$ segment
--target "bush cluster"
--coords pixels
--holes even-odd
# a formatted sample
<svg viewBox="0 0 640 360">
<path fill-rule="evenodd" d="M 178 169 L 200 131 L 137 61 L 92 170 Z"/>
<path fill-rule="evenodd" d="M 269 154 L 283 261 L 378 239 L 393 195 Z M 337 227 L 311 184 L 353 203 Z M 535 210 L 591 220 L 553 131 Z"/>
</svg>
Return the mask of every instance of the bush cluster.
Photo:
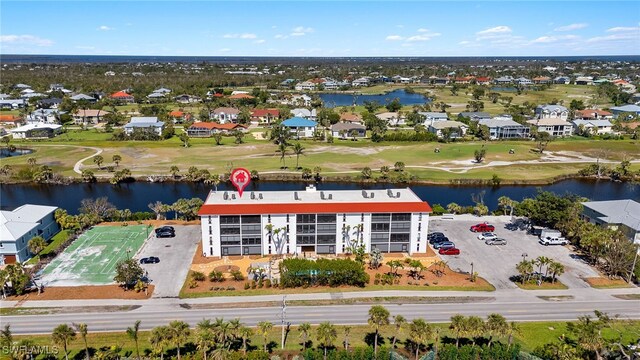
<svg viewBox="0 0 640 360">
<path fill-rule="evenodd" d="M 286 288 L 301 287 L 316 285 L 333 287 L 343 285 L 363 287 L 369 282 L 369 276 L 365 271 L 363 264 L 349 259 L 319 259 L 315 261 L 304 259 L 287 259 L 280 263 L 281 281 L 282 286 Z"/>
</svg>

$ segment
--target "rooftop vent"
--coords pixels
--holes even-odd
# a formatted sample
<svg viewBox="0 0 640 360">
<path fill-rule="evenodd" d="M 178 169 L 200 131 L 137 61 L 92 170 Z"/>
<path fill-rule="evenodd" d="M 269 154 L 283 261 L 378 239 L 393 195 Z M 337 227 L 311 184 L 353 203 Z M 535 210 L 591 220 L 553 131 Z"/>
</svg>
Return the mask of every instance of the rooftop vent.
<svg viewBox="0 0 640 360">
<path fill-rule="evenodd" d="M 225 191 L 223 195 L 223 199 L 226 200 L 228 200 L 229 196 L 227 191 Z"/>
<path fill-rule="evenodd" d="M 376 193 L 372 192 L 371 193 L 370 197 L 373 198 L 374 198 L 375 194 Z"/>
<path fill-rule="evenodd" d="M 258 197 L 261 201 L 263 198 L 263 194 L 261 193 L 260 192 Z"/>
<path fill-rule="evenodd" d="M 399 198 L 400 196 L 400 192 L 397 192 L 396 194 L 396 198 Z"/>
<path fill-rule="evenodd" d="M 306 191 L 309 192 L 314 192 L 316 191 L 316 187 L 313 185 L 309 185 L 306 187 Z"/>
<path fill-rule="evenodd" d="M 393 194 L 393 193 L 391 189 L 387 189 L 387 195 L 392 198 L 394 197 Z"/>
<path fill-rule="evenodd" d="M 295 200 L 301 200 L 298 194 L 298 192 L 294 192 L 294 196 Z"/>
<path fill-rule="evenodd" d="M 325 194 L 322 190 L 320 193 L 320 196 L 323 201 L 324 199 L 325 201 Z"/>
<path fill-rule="evenodd" d="M 364 198 L 368 198 L 368 193 L 364 190 L 362 190 L 362 195 Z"/>
<path fill-rule="evenodd" d="M 329 200 L 332 200 L 332 194 L 329 194 L 328 197 Z"/>
<path fill-rule="evenodd" d="M 250 196 L 253 201 L 255 198 L 255 193 L 252 191 Z"/>
<path fill-rule="evenodd" d="M 234 194 L 232 194 L 231 197 L 234 201 L 236 199 L 236 195 Z"/>
</svg>

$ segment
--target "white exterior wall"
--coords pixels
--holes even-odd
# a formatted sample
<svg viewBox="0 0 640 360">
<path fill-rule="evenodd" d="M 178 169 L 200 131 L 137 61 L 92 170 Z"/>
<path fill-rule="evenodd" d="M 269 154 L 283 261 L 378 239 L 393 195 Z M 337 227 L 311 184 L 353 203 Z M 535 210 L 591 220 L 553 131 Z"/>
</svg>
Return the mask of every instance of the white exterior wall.
<svg viewBox="0 0 640 360">
<path fill-rule="evenodd" d="M 221 257 L 220 236 L 220 217 L 217 215 L 213 215 L 209 216 L 201 216 L 201 226 L 202 238 L 203 252 L 208 256 Z M 210 235 L 209 228 L 211 226 L 211 233 Z M 209 224 L 209 217 L 211 220 L 211 224 Z"/>
<path fill-rule="evenodd" d="M 412 213 L 411 218 L 411 226 L 410 245 L 409 254 L 420 253 L 426 253 L 428 248 L 428 243 L 427 239 L 428 229 L 429 213 Z M 419 243 L 419 249 L 417 248 Z M 422 217 L 422 220 L 419 218 Z M 420 231 L 417 229 L 420 228 Z"/>
</svg>

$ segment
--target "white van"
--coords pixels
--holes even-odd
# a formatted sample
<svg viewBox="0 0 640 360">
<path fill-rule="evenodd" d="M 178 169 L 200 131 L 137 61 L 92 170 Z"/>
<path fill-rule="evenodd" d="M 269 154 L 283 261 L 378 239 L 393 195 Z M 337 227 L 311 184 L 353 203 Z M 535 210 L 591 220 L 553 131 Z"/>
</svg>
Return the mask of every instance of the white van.
<svg viewBox="0 0 640 360">
<path fill-rule="evenodd" d="M 541 244 L 546 246 L 551 245 L 567 245 L 568 241 L 563 237 L 556 237 L 546 236 L 548 237 L 541 238 L 539 242 Z"/>
</svg>

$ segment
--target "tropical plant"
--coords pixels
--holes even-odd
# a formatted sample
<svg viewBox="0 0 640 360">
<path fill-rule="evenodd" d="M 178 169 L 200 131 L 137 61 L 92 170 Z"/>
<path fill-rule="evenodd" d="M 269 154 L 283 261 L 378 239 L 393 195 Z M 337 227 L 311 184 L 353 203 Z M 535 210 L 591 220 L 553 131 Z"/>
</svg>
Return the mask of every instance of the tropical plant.
<svg viewBox="0 0 640 360">
<path fill-rule="evenodd" d="M 381 266 L 384 259 L 383 255 L 380 249 L 374 248 L 371 252 L 369 256 L 369 263 L 371 268 L 373 269 L 377 269 Z"/>
<path fill-rule="evenodd" d="M 361 175 L 363 179 L 370 179 L 372 175 L 372 171 L 370 167 L 366 167 L 361 171 Z"/>
<path fill-rule="evenodd" d="M 238 335 L 242 340 L 243 355 L 246 355 L 247 351 L 247 340 L 253 335 L 253 331 L 250 327 L 242 326 L 238 331 Z"/>
<path fill-rule="evenodd" d="M 119 167 L 119 163 L 123 160 L 122 159 L 121 155 L 117 154 L 115 154 L 112 156 L 112 160 L 116 165 L 116 167 Z"/>
<path fill-rule="evenodd" d="M 379 305 L 375 305 L 370 308 L 368 315 L 368 324 L 373 327 L 375 331 L 374 344 L 374 354 L 377 354 L 377 348 L 379 332 L 380 328 L 383 326 L 389 325 L 390 321 L 389 320 L 390 312 L 384 307 Z"/>
<path fill-rule="evenodd" d="M 415 345 L 415 359 L 418 360 L 419 352 L 420 348 L 426 344 L 428 340 L 432 337 L 433 333 L 433 329 L 431 325 L 422 319 L 418 318 L 413 320 L 409 325 L 409 336 L 411 340 Z"/>
<path fill-rule="evenodd" d="M 349 326 L 345 326 L 343 327 L 344 335 L 344 347 L 348 352 L 349 346 L 349 338 L 351 331 L 351 327 Z"/>
<path fill-rule="evenodd" d="M 309 323 L 305 322 L 306 323 L 301 323 L 298 327 L 300 334 L 301 340 L 302 338 L 303 351 L 306 350 L 306 346 L 308 341 L 309 335 L 311 329 L 311 325 Z"/>
<path fill-rule="evenodd" d="M 301 154 L 302 156 L 305 149 L 299 142 L 297 142 L 293 145 L 292 149 L 294 153 L 296 156 L 296 169 L 300 169 L 299 164 L 299 158 Z"/>
<path fill-rule="evenodd" d="M 552 276 L 552 283 L 555 283 L 557 277 L 562 275 L 565 271 L 565 267 L 562 263 L 554 261 L 552 261 L 549 265 L 548 269 Z"/>
<path fill-rule="evenodd" d="M 459 341 L 461 337 L 465 330 L 466 323 L 466 319 L 463 315 L 457 314 L 453 316 L 452 316 L 450 320 L 450 323 L 449 328 L 453 333 L 456 339 L 456 348 L 460 347 L 459 346 Z"/>
<path fill-rule="evenodd" d="M 263 340 L 263 350 L 266 351 L 268 343 L 267 342 L 267 338 L 269 333 L 273 327 L 272 323 L 268 321 L 262 321 L 258 323 L 258 329 L 261 336 L 262 334 Z"/>
<path fill-rule="evenodd" d="M 171 334 L 171 341 L 174 346 L 176 346 L 177 352 L 177 359 L 180 360 L 181 358 L 181 348 L 189 337 L 190 333 L 189 325 L 185 321 L 175 320 L 170 322 L 168 328 Z"/>
<path fill-rule="evenodd" d="M 400 172 L 404 171 L 405 167 L 405 163 L 399 161 L 394 164 L 394 171 L 399 172 Z"/>
<path fill-rule="evenodd" d="M 213 325 L 209 319 L 204 319 L 196 325 L 196 346 L 198 350 L 202 351 L 204 360 L 207 360 L 207 355 L 209 351 L 215 343 L 216 339 L 213 330 Z"/>
<path fill-rule="evenodd" d="M 324 359 L 326 360 L 328 348 L 333 346 L 333 342 L 337 339 L 338 333 L 337 335 L 337 330 L 335 326 L 329 322 L 323 322 L 317 327 L 316 331 L 317 339 L 322 345 L 324 353 Z"/>
<path fill-rule="evenodd" d="M 104 161 L 104 160 L 103 156 L 99 155 L 95 155 L 93 158 L 93 162 L 97 165 L 99 169 L 102 169 L 101 166 Z"/>
<path fill-rule="evenodd" d="M 505 336 L 507 334 L 509 326 L 505 318 L 501 314 L 493 313 L 488 315 L 487 320 L 485 324 L 485 329 L 489 335 L 488 347 L 491 347 L 494 336 L 499 337 Z"/>
<path fill-rule="evenodd" d="M 168 326 L 160 326 L 152 329 L 150 340 L 149 340 L 152 346 L 154 355 L 160 355 L 160 359 L 162 360 L 164 356 L 165 349 L 172 341 L 173 333 Z"/>
<path fill-rule="evenodd" d="M 278 144 L 277 152 L 280 154 L 280 162 L 282 162 L 282 167 L 283 169 L 286 168 L 285 157 L 287 154 L 288 145 L 284 142 L 282 142 Z"/>
<path fill-rule="evenodd" d="M 170 172 L 171 174 L 174 179 L 177 178 L 178 175 L 180 171 L 178 167 L 179 166 L 174 165 L 172 167 L 171 165 Z"/>
<path fill-rule="evenodd" d="M 88 328 L 86 323 L 73 323 L 73 325 L 77 333 L 79 334 L 83 341 L 85 350 L 85 356 L 86 360 L 90 360 L 90 354 L 89 352 L 87 340 Z"/>
<path fill-rule="evenodd" d="M 27 244 L 29 251 L 33 254 L 37 254 L 41 252 L 46 246 L 47 245 L 45 239 L 40 236 L 35 236 L 29 240 Z"/>
<path fill-rule="evenodd" d="M 395 348 L 398 336 L 401 332 L 403 327 L 406 323 L 407 322 L 404 316 L 400 315 L 396 315 L 395 317 L 394 315 L 393 322 L 395 327 L 395 331 L 393 337 L 392 343 L 392 347 Z"/>
<path fill-rule="evenodd" d="M 73 328 L 66 324 L 61 324 L 54 328 L 52 335 L 52 339 L 54 343 L 59 346 L 62 346 L 64 351 L 65 359 L 68 360 L 68 346 L 70 341 L 76 338 L 76 333 Z"/>
<path fill-rule="evenodd" d="M 137 320 L 132 327 L 127 327 L 126 332 L 127 336 L 134 341 L 137 359 L 140 360 L 139 343 L 139 329 L 141 322 L 140 320 Z"/>
</svg>

